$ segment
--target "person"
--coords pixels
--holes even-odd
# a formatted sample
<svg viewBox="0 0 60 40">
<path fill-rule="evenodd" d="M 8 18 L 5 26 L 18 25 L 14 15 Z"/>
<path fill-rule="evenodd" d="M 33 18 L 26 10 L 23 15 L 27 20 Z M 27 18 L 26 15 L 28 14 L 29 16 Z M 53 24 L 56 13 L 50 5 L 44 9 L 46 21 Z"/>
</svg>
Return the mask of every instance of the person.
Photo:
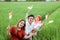
<svg viewBox="0 0 60 40">
<path fill-rule="evenodd" d="M 34 15 L 27 15 L 29 16 L 25 19 L 27 19 L 26 22 L 26 29 L 25 27 L 26 31 L 25 29 L 26 35 L 30 35 L 30 33 L 34 33 L 35 35 L 34 28 Z M 32 40 L 32 37 L 28 39 L 28 40 Z"/>
<path fill-rule="evenodd" d="M 37 15 L 37 16 L 34 22 L 34 28 L 38 31 L 40 31 L 40 27 L 41 28 L 43 24 L 42 20 L 41 22 L 42 16 L 41 15 Z"/>
<path fill-rule="evenodd" d="M 24 40 L 29 38 L 33 36 L 35 34 L 31 33 L 30 34 L 29 36 L 26 35 L 25 30 L 25 24 L 26 26 L 25 20 L 21 19 L 23 20 L 20 20 L 16 26 L 13 26 L 9 28 L 9 32 L 10 34 L 12 39 L 10 40 Z"/>
</svg>

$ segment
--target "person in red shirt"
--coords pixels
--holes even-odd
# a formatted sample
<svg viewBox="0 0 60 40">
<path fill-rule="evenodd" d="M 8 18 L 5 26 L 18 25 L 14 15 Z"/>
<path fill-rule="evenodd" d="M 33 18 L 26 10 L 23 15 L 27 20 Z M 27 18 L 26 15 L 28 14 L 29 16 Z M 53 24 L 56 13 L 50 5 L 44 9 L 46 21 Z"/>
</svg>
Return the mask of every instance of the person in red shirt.
<svg viewBox="0 0 60 40">
<path fill-rule="evenodd" d="M 10 40 L 24 40 L 29 38 L 33 36 L 34 34 L 35 33 L 30 33 L 30 35 L 28 37 L 25 33 L 25 19 L 24 21 L 23 19 L 19 21 L 17 25 L 18 26 L 13 26 L 9 28 L 9 32 L 11 36 L 12 39 Z"/>
</svg>

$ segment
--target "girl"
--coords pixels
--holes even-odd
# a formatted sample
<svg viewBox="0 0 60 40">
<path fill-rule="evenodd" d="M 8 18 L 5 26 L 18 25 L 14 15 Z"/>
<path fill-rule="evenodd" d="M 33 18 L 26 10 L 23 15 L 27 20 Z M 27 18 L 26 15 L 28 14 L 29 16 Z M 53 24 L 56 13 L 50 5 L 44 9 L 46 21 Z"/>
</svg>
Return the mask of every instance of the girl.
<svg viewBox="0 0 60 40">
<path fill-rule="evenodd" d="M 39 14 L 36 18 L 36 20 L 34 22 L 35 27 L 34 27 L 38 32 L 40 28 L 43 24 L 41 20 L 42 18 Z"/>
</svg>

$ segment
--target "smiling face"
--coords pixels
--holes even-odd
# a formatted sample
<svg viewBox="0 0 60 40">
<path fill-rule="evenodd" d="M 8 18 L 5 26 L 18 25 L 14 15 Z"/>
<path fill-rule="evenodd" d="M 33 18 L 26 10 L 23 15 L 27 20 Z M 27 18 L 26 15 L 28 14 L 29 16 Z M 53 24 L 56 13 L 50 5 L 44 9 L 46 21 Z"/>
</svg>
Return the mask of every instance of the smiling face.
<svg viewBox="0 0 60 40">
<path fill-rule="evenodd" d="M 36 19 L 38 22 L 40 20 L 37 16 Z"/>
<path fill-rule="evenodd" d="M 24 21 L 21 21 L 18 26 L 20 27 L 20 28 L 24 26 Z"/>
<path fill-rule="evenodd" d="M 29 15 L 28 18 L 28 22 L 31 24 L 34 20 L 34 15 Z"/>
<path fill-rule="evenodd" d="M 39 15 L 36 17 L 37 22 L 38 21 L 40 21 L 42 17 Z"/>
<path fill-rule="evenodd" d="M 25 26 L 25 21 L 24 20 L 20 20 L 17 25 L 18 28 L 24 28 Z"/>
<path fill-rule="evenodd" d="M 33 17 L 29 17 L 28 22 L 31 24 L 33 22 L 34 18 Z"/>
</svg>

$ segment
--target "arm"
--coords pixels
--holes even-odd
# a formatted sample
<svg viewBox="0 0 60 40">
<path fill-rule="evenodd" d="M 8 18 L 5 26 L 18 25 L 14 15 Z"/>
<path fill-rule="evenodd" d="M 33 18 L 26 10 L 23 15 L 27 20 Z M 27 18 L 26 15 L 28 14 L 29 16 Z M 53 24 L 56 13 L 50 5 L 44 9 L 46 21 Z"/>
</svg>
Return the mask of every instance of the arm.
<svg viewBox="0 0 60 40">
<path fill-rule="evenodd" d="M 26 13 L 26 17 L 25 18 L 27 22 L 28 20 L 28 13 Z"/>
<path fill-rule="evenodd" d="M 31 38 L 34 34 L 35 33 L 30 33 L 27 37 L 27 35 L 24 36 L 24 40 L 25 39 Z"/>
<path fill-rule="evenodd" d="M 9 31 L 11 36 L 12 35 L 13 35 L 17 37 L 17 30 L 15 26 L 12 26 Z"/>
<path fill-rule="evenodd" d="M 7 35 L 11 35 L 10 32 L 10 25 L 8 25 L 7 30 Z"/>
</svg>

